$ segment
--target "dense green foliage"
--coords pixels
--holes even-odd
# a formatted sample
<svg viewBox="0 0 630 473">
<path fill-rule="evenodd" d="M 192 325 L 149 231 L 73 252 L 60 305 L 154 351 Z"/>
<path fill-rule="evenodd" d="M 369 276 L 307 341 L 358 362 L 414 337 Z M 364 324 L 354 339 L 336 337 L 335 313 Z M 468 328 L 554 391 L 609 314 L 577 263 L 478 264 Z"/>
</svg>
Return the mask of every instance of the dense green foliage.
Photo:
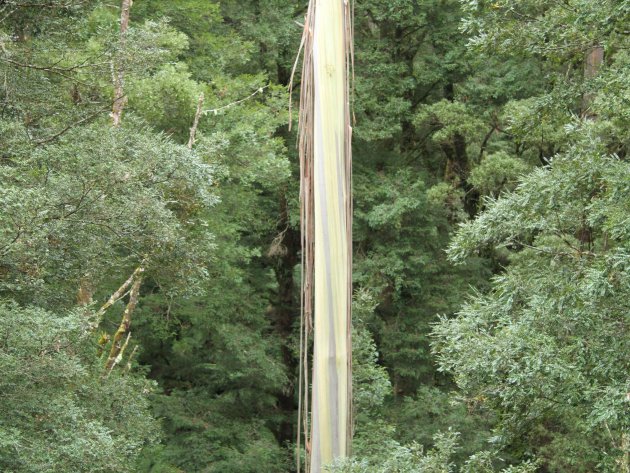
<svg viewBox="0 0 630 473">
<path fill-rule="evenodd" d="M 494 278 L 492 292 L 477 295 L 466 304 L 456 319 L 442 321 L 436 331 L 436 346 L 441 366 L 456 373 L 456 382 L 471 401 L 500 412 L 496 441 L 543 457 L 555 471 L 615 471 L 615 463 L 622 455 L 630 419 L 627 397 L 628 353 L 630 342 L 624 328 L 628 318 L 628 242 L 627 200 L 630 166 L 617 158 L 607 156 L 595 137 L 555 156 L 549 168 L 537 170 L 522 180 L 515 192 L 488 204 L 488 208 L 478 219 L 461 230 L 450 249 L 455 260 L 490 243 L 508 248 L 511 263 L 506 272 Z"/>
<path fill-rule="evenodd" d="M 3 335 L 0 344 L 0 399 L 4 408 L 0 424 L 0 467 L 3 472 L 124 472 L 135 471 L 134 461 L 143 447 L 155 444 L 159 435 L 159 424 L 148 414 L 148 395 L 155 388 L 154 383 L 122 372 L 114 372 L 105 380 L 101 379 L 102 365 L 92 342 L 88 319 L 80 310 L 61 314 L 53 314 L 37 308 L 22 309 L 15 304 L 2 304 L 0 308 Z"/>
<path fill-rule="evenodd" d="M 10 472 L 295 472 L 300 296 L 300 253 L 296 134 L 288 128 L 289 82 L 307 3 L 272 0 L 135 0 L 127 33 L 120 37 L 120 4 L 95 0 L 14 0 L 0 3 L 0 408 L 0 470 Z M 629 335 L 630 267 L 630 42 L 630 8 L 625 1 L 357 0 L 355 5 L 354 158 L 354 385 L 356 430 L 352 457 L 330 468 L 336 472 L 588 473 L 630 471 Z M 131 316 L 128 344 L 111 372 L 103 368 L 130 291 L 104 312 L 98 310 L 138 267 L 144 269 L 138 304 Z M 112 127 L 113 74 L 124 73 L 124 108 L 120 127 Z M 187 146 L 201 93 L 204 97 L 194 142 Z"/>
</svg>

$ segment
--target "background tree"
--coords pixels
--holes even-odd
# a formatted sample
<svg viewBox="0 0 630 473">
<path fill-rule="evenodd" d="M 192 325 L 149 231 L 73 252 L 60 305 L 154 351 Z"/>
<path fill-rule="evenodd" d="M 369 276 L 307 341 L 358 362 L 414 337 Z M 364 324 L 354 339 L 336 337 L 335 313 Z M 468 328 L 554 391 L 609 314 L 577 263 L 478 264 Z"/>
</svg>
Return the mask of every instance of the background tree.
<svg viewBox="0 0 630 473">
<path fill-rule="evenodd" d="M 627 233 L 618 215 L 629 199 L 628 182 L 626 112 L 618 105 L 627 98 L 627 88 L 617 88 L 617 80 L 628 81 L 627 37 L 618 33 L 628 18 L 628 7 L 621 2 L 551 5 L 545 2 L 523 2 L 512 5 L 469 5 L 465 26 L 477 34 L 470 43 L 481 50 L 542 58 L 545 72 L 554 81 L 536 97 L 507 105 L 509 129 L 522 150 L 537 146 L 544 166 L 519 179 L 519 186 L 512 192 L 484 202 L 486 209 L 476 220 L 461 227 L 450 249 L 450 258 L 461 263 L 465 257 L 491 247 L 510 263 L 506 271 L 494 278 L 491 291 L 476 294 L 453 320 L 444 318 L 436 328 L 436 348 L 442 369 L 452 372 L 468 403 L 498 412 L 495 442 L 519 457 L 538 456 L 544 471 L 626 471 L 628 467 L 627 351 L 630 339 L 623 328 L 627 324 L 625 270 L 627 263 Z M 605 48 L 605 60 L 598 74 L 584 74 L 585 63 L 595 46 Z M 584 113 L 584 97 L 588 95 L 588 113 Z"/>
<path fill-rule="evenodd" d="M 132 368 L 132 347 L 115 371 L 104 372 L 107 337 L 100 338 L 95 330 L 98 325 L 111 334 L 111 320 L 119 320 L 120 303 L 113 306 L 105 315 L 89 305 L 91 297 L 104 301 L 141 261 L 150 261 L 146 268 L 150 285 L 169 273 L 173 278 L 168 288 L 172 294 L 193 293 L 205 276 L 205 262 L 212 247 L 212 235 L 198 217 L 217 201 L 211 192 L 212 170 L 198 156 L 151 129 L 145 122 L 130 115 L 120 127 L 113 130 L 107 116 L 112 104 L 110 65 L 114 57 L 120 58 L 130 79 L 138 78 L 179 52 L 187 40 L 164 23 L 148 22 L 129 29 L 124 54 L 115 47 L 116 24 L 104 6 L 82 2 L 12 2 L 3 7 L 1 66 L 3 78 L 0 130 L 4 145 L 0 167 L 2 214 L 0 221 L 0 294 L 2 301 L 3 360 L 2 469 L 9 471 L 136 471 L 136 460 L 144 446 L 157 443 L 159 427 L 150 414 L 148 397 L 154 386 Z M 82 309 L 68 310 L 78 303 Z"/>
</svg>

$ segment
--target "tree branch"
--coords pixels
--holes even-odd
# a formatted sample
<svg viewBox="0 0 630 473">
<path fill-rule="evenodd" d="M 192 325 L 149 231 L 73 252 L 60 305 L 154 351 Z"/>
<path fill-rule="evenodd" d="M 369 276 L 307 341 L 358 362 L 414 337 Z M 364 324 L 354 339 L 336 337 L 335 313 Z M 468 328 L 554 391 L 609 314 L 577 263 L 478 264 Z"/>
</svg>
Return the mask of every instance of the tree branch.
<svg viewBox="0 0 630 473">
<path fill-rule="evenodd" d="M 200 117 L 202 113 L 202 109 L 204 101 L 204 96 L 203 91 L 199 97 L 196 111 L 192 127 L 190 129 L 190 134 L 188 144 L 188 148 L 191 150 L 195 142 L 195 138 L 198 125 Z"/>
<path fill-rule="evenodd" d="M 127 345 L 130 336 L 129 331 L 131 323 L 131 316 L 137 304 L 138 300 L 140 287 L 142 283 L 142 276 L 137 276 L 134 279 L 129 296 L 129 300 L 123 313 L 121 322 L 116 332 L 113 337 L 112 344 L 108 358 L 105 367 L 106 374 L 108 375 L 116 364 L 120 361 L 119 359 Z M 123 343 L 122 340 L 126 333 L 127 335 L 127 341 Z"/>
</svg>

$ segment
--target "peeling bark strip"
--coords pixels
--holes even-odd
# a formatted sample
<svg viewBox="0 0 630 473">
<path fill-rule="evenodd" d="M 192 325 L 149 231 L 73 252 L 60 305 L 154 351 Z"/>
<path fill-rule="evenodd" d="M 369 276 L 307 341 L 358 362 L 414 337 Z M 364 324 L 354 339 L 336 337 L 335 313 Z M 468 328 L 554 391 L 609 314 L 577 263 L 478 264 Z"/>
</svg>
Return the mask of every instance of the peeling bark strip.
<svg viewBox="0 0 630 473">
<path fill-rule="evenodd" d="M 115 365 L 120 361 L 119 357 L 121 357 L 127 345 L 129 337 L 130 337 L 129 330 L 131 323 L 131 316 L 138 302 L 139 292 L 142 281 L 142 276 L 138 275 L 134 279 L 129 295 L 129 300 L 123 314 L 121 322 L 113 338 L 110 352 L 105 367 L 106 374 L 109 374 Z M 123 339 L 127 333 L 127 341 L 123 343 Z"/>
<path fill-rule="evenodd" d="M 113 65 L 114 97 L 112 112 L 113 127 L 118 127 L 120 124 L 122 112 L 126 102 L 126 98 L 124 94 L 124 69 L 123 64 Z M 126 33 L 128 29 L 130 12 L 133 0 L 122 0 L 120 27 L 120 48 L 122 52 L 124 50 Z"/>
<path fill-rule="evenodd" d="M 312 329 L 313 285 L 314 248 L 313 241 L 314 231 L 312 178 L 313 172 L 312 140 L 313 136 L 312 122 L 313 100 L 313 73 L 312 66 L 314 1 L 309 2 L 299 53 L 292 71 L 289 89 L 293 90 L 293 80 L 301 51 L 304 50 L 300 97 L 298 145 L 300 162 L 300 213 L 301 235 L 301 302 L 299 380 L 296 460 L 298 473 L 301 469 L 301 440 L 303 427 L 306 454 L 305 471 L 309 470 L 310 445 L 308 424 L 309 410 L 309 356 L 308 349 Z M 291 113 L 291 101 L 288 109 Z M 291 127 L 291 118 L 289 118 L 289 127 Z"/>
<path fill-rule="evenodd" d="M 351 136 L 348 77 L 352 61 L 352 33 L 351 8 L 347 0 L 310 0 L 303 39 L 304 55 L 300 112 L 300 135 L 302 223 L 303 239 L 303 303 L 302 362 L 306 368 L 306 349 L 310 332 L 311 299 L 314 289 L 314 338 L 311 429 L 311 440 L 306 439 L 307 454 L 310 454 L 310 472 L 320 473 L 323 467 L 334 460 L 348 455 L 352 436 L 351 403 L 351 306 L 352 296 L 351 273 L 351 231 L 352 209 L 351 182 Z M 308 390 L 307 372 L 303 374 L 304 392 Z M 307 406 L 307 397 L 305 393 L 303 406 Z"/>
</svg>

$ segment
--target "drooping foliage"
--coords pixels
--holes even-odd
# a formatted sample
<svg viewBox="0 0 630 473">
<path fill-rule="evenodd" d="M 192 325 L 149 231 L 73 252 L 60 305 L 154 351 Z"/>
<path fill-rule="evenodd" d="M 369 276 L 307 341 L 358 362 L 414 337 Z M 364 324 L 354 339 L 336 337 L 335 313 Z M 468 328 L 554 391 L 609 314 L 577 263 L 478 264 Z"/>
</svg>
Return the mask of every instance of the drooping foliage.
<svg viewBox="0 0 630 473">
<path fill-rule="evenodd" d="M 521 181 L 516 191 L 491 203 L 478 219 L 461 230 L 453 244 L 451 255 L 456 260 L 486 245 L 501 246 L 511 253 L 508 270 L 494 279 L 492 292 L 477 295 L 465 305 L 457 318 L 442 321 L 435 331 L 441 368 L 454 371 L 456 381 L 470 401 L 500 412 L 496 441 L 536 454 L 556 471 L 587 471 L 597 468 L 612 472 L 623 455 L 628 427 L 627 383 L 629 338 L 622 332 L 627 320 L 627 259 L 628 231 L 626 217 L 630 168 L 617 157 L 607 156 L 604 148 L 593 136 L 593 141 L 581 141 L 553 159 L 549 168 L 537 170 Z"/>
<path fill-rule="evenodd" d="M 630 169 L 626 161 L 628 146 L 627 87 L 618 84 L 628 82 L 627 37 L 620 33 L 630 14 L 625 2 L 578 2 L 561 6 L 540 2 L 521 2 L 514 6 L 497 4 L 495 8 L 468 3 L 465 29 L 475 34 L 470 45 L 482 51 L 497 51 L 506 57 L 532 57 L 542 59 L 541 68 L 554 81 L 536 96 L 509 104 L 506 108 L 508 129 L 520 147 L 538 147 L 542 166 L 518 179 L 518 185 L 512 192 L 493 195 L 482 203 L 485 209 L 477 219 L 461 227 L 451 245 L 449 255 L 454 262 L 463 263 L 467 257 L 491 249 L 505 261 L 507 268 L 493 279 L 491 291 L 474 294 L 455 319 L 443 318 L 436 327 L 435 348 L 441 369 L 452 372 L 468 404 L 498 413 L 493 442 L 520 457 L 537 456 L 545 472 L 627 471 L 628 465 L 628 380 L 627 289 L 627 207 L 630 200 Z"/>
</svg>

